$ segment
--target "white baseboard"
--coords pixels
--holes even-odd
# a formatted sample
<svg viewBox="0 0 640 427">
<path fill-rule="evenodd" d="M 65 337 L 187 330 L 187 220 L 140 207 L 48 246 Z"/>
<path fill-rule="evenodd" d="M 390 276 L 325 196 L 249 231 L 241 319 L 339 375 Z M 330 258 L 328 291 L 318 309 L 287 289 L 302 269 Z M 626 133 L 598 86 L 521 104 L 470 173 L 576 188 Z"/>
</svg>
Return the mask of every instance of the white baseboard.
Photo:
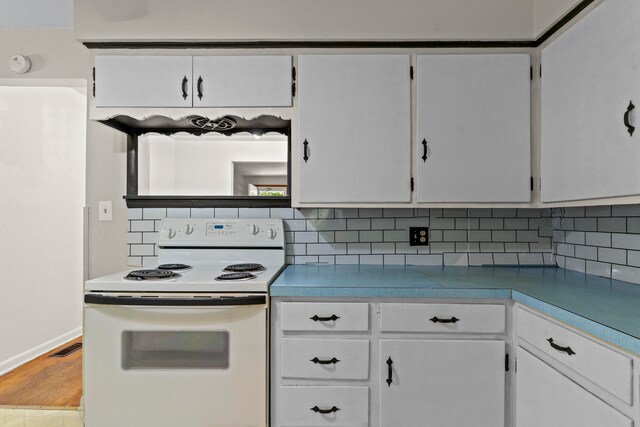
<svg viewBox="0 0 640 427">
<path fill-rule="evenodd" d="M 73 330 L 28 350 L 4 361 L 0 361 L 0 376 L 36 358 L 41 355 L 46 353 L 57 347 L 82 335 L 82 328 L 80 327 Z"/>
</svg>

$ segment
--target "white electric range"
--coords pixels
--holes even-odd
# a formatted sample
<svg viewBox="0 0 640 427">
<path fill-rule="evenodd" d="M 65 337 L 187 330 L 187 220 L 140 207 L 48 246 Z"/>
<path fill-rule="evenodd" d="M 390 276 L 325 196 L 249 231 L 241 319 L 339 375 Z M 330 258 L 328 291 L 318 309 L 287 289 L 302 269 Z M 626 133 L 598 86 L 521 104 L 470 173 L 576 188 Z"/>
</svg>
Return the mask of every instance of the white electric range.
<svg viewBox="0 0 640 427">
<path fill-rule="evenodd" d="M 163 219 L 158 238 L 158 266 L 119 273 L 85 282 L 84 337 L 84 372 L 85 426 L 90 427 L 154 427 L 186 425 L 193 427 L 263 427 L 267 425 L 267 408 L 268 288 L 285 266 L 285 245 L 282 221 L 277 219 Z"/>
</svg>

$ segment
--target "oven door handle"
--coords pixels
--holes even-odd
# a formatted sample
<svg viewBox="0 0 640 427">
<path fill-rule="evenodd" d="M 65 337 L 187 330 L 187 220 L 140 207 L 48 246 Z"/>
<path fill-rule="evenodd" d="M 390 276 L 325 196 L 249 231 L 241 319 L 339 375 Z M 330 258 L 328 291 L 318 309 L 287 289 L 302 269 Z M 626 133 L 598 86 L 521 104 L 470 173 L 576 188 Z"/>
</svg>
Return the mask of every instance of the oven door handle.
<svg viewBox="0 0 640 427">
<path fill-rule="evenodd" d="M 213 307 L 220 306 L 238 306 L 261 305 L 266 304 L 266 296 L 262 295 L 237 296 L 229 297 L 196 297 L 188 298 L 142 297 L 116 296 L 107 296 L 99 294 L 86 294 L 83 301 L 88 304 L 127 306 L 157 306 L 180 307 L 209 306 Z"/>
</svg>

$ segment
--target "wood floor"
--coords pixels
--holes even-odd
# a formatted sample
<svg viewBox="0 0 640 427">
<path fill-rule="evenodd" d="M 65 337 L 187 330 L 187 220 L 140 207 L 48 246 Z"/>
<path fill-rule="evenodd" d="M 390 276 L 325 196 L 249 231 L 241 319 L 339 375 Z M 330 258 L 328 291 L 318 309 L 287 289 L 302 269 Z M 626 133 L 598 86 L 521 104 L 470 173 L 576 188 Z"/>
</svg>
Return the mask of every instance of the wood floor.
<svg viewBox="0 0 640 427">
<path fill-rule="evenodd" d="M 63 357 L 47 357 L 51 354 L 73 343 L 82 341 L 81 337 L 35 359 L 0 377 L 0 406 L 41 407 L 65 407 L 70 408 L 79 406 L 82 393 L 82 349 Z"/>
</svg>

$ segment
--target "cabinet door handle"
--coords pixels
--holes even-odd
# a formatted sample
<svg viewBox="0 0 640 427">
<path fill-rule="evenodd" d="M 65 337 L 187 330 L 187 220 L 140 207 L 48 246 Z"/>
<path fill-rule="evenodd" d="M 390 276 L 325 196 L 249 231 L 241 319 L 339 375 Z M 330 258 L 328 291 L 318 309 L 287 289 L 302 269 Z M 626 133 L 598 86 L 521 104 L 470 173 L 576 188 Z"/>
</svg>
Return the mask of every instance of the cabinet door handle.
<svg viewBox="0 0 640 427">
<path fill-rule="evenodd" d="M 310 360 L 312 362 L 316 364 L 327 365 L 332 364 L 336 364 L 341 361 L 340 360 L 334 357 L 330 359 L 324 360 L 317 358 L 319 357 L 314 357 L 314 358 Z"/>
<path fill-rule="evenodd" d="M 631 125 L 630 120 L 630 116 L 631 112 L 635 109 L 635 105 L 634 105 L 631 100 L 624 115 L 624 124 L 627 128 L 628 133 L 632 136 L 635 130 L 635 126 Z"/>
<path fill-rule="evenodd" d="M 558 351 L 567 353 L 570 356 L 576 354 L 569 346 L 565 347 L 560 346 L 554 343 L 554 342 L 553 338 L 548 338 L 547 340 L 552 348 L 553 348 Z"/>
<path fill-rule="evenodd" d="M 386 362 L 386 363 L 388 366 L 388 373 L 386 381 L 389 387 L 390 387 L 392 382 L 393 382 L 393 362 L 390 356 Z"/>
<path fill-rule="evenodd" d="M 441 319 L 435 316 L 432 318 L 428 320 L 430 320 L 435 323 L 455 323 L 461 320 L 455 317 L 451 317 L 450 319 Z"/>
<path fill-rule="evenodd" d="M 422 143 L 423 147 L 423 154 L 421 158 L 422 158 L 423 162 L 426 162 L 427 158 L 428 158 L 427 153 L 428 150 L 427 143 L 426 139 L 423 139 Z"/>
<path fill-rule="evenodd" d="M 334 314 L 330 315 L 332 316 L 325 317 L 321 317 L 317 315 L 310 317 L 310 319 L 317 322 L 318 321 L 335 321 L 339 319 L 340 317 Z"/>
<path fill-rule="evenodd" d="M 303 149 L 303 159 L 306 164 L 309 158 L 308 151 L 308 146 L 309 144 L 307 140 L 305 139 L 303 143 L 304 148 Z"/>
<path fill-rule="evenodd" d="M 199 100 L 202 100 L 203 94 L 203 80 L 201 76 L 200 75 L 197 81 L 197 92 Z"/>
<path fill-rule="evenodd" d="M 188 84 L 188 80 L 186 76 L 184 76 L 181 87 L 182 91 L 182 96 L 184 100 L 186 100 L 188 96 L 187 89 Z"/>
<path fill-rule="evenodd" d="M 322 414 L 327 414 L 334 413 L 340 410 L 340 408 L 333 406 L 329 409 L 322 409 L 317 406 L 313 406 L 315 407 L 310 408 L 311 411 Z"/>
</svg>

